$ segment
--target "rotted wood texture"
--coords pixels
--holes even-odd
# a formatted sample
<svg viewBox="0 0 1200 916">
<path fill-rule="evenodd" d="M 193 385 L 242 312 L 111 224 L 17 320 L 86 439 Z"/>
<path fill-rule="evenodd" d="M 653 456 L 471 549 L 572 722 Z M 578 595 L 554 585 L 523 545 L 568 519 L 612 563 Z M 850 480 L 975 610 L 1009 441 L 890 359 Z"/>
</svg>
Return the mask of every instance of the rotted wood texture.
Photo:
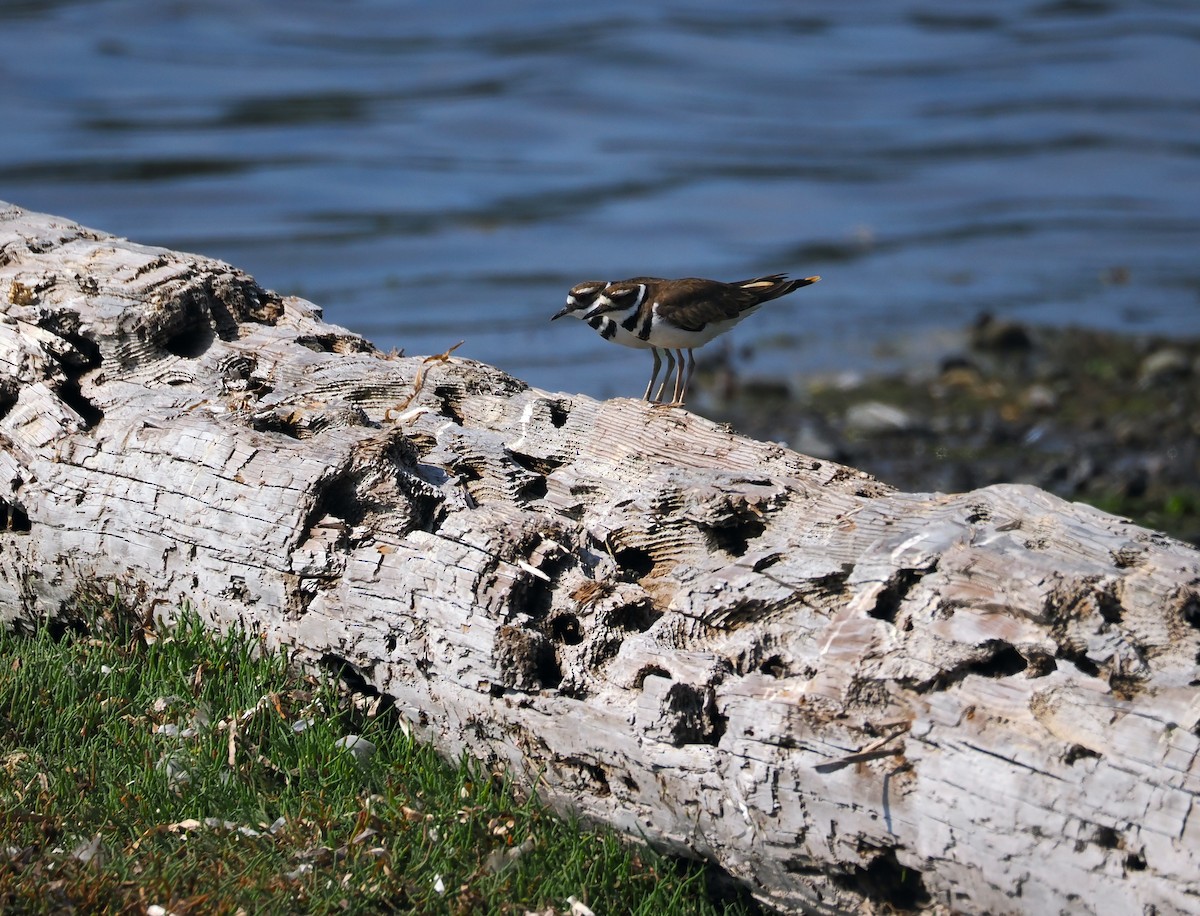
<svg viewBox="0 0 1200 916">
<path fill-rule="evenodd" d="M 219 627 L 242 621 L 315 663 L 346 665 L 395 702 L 416 728 L 451 756 L 465 750 L 537 783 L 547 800 L 676 852 L 708 857 L 774 907 L 815 912 L 1166 913 L 1200 909 L 1199 555 L 1182 543 L 1026 486 L 996 486 L 960 495 L 899 493 L 860 472 L 740 436 L 684 411 L 538 391 L 479 362 L 384 355 L 358 336 L 322 322 L 318 307 L 260 289 L 250 277 L 218 261 L 136 244 L 0 203 L 0 543 L 0 614 L 7 623 L 69 611 L 73 597 L 99 580 L 169 615 L 188 601 Z"/>
</svg>

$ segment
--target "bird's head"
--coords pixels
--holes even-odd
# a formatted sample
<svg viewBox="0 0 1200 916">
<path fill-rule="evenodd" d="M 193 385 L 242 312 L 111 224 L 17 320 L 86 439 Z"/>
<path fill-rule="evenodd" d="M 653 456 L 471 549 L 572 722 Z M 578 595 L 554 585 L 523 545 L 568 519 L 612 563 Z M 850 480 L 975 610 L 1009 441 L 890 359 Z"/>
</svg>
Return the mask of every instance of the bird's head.
<svg viewBox="0 0 1200 916">
<path fill-rule="evenodd" d="M 605 281 L 585 281 L 572 287 L 567 296 L 565 307 L 551 317 L 551 321 L 569 315 L 582 319 L 593 306 L 606 285 Z"/>
<path fill-rule="evenodd" d="M 603 290 L 603 312 L 621 311 L 640 304 L 646 292 L 646 286 L 637 279 L 610 284 Z"/>
</svg>

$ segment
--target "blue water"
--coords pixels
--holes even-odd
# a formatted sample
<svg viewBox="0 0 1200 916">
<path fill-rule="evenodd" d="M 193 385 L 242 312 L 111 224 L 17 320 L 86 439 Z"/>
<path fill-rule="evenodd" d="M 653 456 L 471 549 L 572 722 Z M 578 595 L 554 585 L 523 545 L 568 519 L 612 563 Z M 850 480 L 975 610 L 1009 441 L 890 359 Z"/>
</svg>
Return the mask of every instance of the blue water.
<svg viewBox="0 0 1200 916">
<path fill-rule="evenodd" d="M 742 373 L 813 372 L 870 364 L 900 338 L 923 340 L 986 311 L 1027 321 L 1190 335 L 1200 333 L 1200 3 L 1085 0 L 977 4 L 872 0 L 460 4 L 235 0 L 112 0 L 0 3 L 0 198 L 132 238 L 227 259 L 279 292 L 300 294 L 324 306 L 329 319 L 410 354 L 438 352 L 465 338 L 458 354 L 488 361 L 539 386 L 604 396 L 641 394 L 648 355 L 607 344 L 580 322 L 547 320 L 577 280 L 648 274 L 740 279 L 761 272 L 820 273 L 825 280 L 759 312 L 725 338 Z"/>
</svg>

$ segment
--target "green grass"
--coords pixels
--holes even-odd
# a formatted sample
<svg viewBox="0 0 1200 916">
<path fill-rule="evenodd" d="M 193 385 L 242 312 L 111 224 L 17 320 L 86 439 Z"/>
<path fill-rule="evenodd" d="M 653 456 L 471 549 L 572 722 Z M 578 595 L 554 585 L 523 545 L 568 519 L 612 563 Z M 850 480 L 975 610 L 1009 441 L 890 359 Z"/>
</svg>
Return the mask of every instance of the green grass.
<svg viewBox="0 0 1200 916">
<path fill-rule="evenodd" d="M 1167 489 L 1159 487 L 1137 496 L 1109 492 L 1080 496 L 1080 500 L 1109 513 L 1128 518 L 1137 524 L 1186 540 L 1194 538 L 1200 529 L 1200 489 Z"/>
<path fill-rule="evenodd" d="M 497 775 L 467 760 L 449 767 L 430 748 L 411 741 L 392 714 L 330 678 L 299 674 L 283 653 L 265 651 L 249 633 L 214 634 L 186 611 L 175 629 L 159 634 L 111 608 L 76 627 L 37 625 L 25 633 L 0 632 L 0 911 L 7 913 L 141 913 L 154 904 L 172 913 L 523 913 L 527 910 L 569 912 L 572 895 L 598 913 L 693 914 L 751 912 L 752 904 L 720 901 L 708 893 L 703 868 L 665 859 L 605 832 L 591 832 L 552 816 Z M 365 763 L 335 742 L 350 734 L 362 735 L 377 749 Z"/>
</svg>

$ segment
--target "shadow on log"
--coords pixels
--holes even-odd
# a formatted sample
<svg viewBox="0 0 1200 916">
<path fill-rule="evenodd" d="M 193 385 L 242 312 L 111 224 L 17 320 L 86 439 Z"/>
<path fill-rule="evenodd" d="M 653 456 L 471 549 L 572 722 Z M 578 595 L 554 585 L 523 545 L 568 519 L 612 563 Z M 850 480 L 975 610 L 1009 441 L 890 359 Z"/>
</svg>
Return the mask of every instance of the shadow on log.
<svg viewBox="0 0 1200 916">
<path fill-rule="evenodd" d="M 684 411 L 538 391 L 488 366 L 451 356 L 430 361 L 381 353 L 360 337 L 323 322 L 315 305 L 269 292 L 224 263 L 129 242 L 0 203 L 0 612 L 7 624 L 69 612 L 74 594 L 94 581 L 113 582 L 165 617 L 187 601 L 220 628 L 239 620 L 315 663 L 344 667 L 395 701 L 416 729 L 450 756 L 466 751 L 538 784 L 545 799 L 675 852 L 709 858 L 776 908 L 813 911 L 1170 912 L 1200 908 L 1199 684 L 1200 554 L 1163 536 L 1027 486 L 996 486 L 960 495 L 899 493 L 860 472 L 742 437 Z"/>
</svg>

